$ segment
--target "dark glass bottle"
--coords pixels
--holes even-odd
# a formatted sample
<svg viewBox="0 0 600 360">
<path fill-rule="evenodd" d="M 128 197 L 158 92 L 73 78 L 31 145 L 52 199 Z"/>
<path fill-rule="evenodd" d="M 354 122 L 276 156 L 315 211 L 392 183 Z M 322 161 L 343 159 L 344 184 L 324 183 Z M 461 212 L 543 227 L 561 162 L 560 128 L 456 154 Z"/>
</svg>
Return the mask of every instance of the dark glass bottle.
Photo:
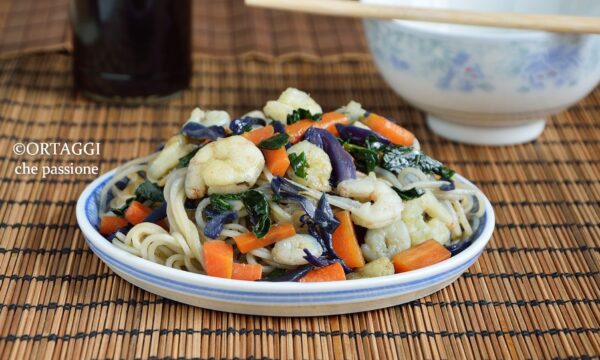
<svg viewBox="0 0 600 360">
<path fill-rule="evenodd" d="M 73 69 L 76 88 L 95 98 L 135 100 L 161 98 L 171 95 L 189 86 L 191 71 L 191 0 L 71 0 L 71 16 L 73 27 L 73 48 L 74 54 Z"/>
</svg>

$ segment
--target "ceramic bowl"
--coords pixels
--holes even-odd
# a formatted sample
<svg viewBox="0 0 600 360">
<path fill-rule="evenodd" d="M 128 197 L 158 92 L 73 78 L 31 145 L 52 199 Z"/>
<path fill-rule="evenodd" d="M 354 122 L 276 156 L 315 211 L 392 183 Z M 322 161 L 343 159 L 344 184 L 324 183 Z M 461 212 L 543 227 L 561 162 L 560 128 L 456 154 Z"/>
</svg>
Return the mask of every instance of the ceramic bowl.
<svg viewBox="0 0 600 360">
<path fill-rule="evenodd" d="M 132 284 L 160 296 L 184 303 L 210 309 L 243 314 L 278 316 L 309 316 L 343 314 L 382 308 L 408 302 L 436 292 L 456 280 L 478 258 L 491 237 L 494 227 L 494 211 L 486 198 L 484 219 L 474 235 L 472 244 L 454 257 L 432 266 L 409 272 L 376 278 L 322 283 L 270 282 L 254 282 L 217 278 L 167 267 L 135 256 L 114 246 L 98 232 L 98 200 L 101 189 L 114 174 L 114 170 L 98 178 L 87 187 L 78 199 L 76 211 L 78 223 L 89 247 L 114 272 Z M 460 181 L 469 182 L 460 176 Z"/>
<path fill-rule="evenodd" d="M 476 144 L 499 145 L 527 142 L 538 137 L 545 127 L 545 117 L 561 111 L 584 97 L 597 86 L 600 79 L 600 36 L 550 33 L 546 32 L 402 21 L 365 20 L 364 24 L 369 46 L 378 69 L 388 84 L 405 100 L 426 112 L 428 125 L 437 134 L 456 141 Z M 507 11 L 600 16 L 600 2 L 592 0 L 487 0 L 483 1 L 461 0 L 361 0 L 368 3 L 395 4 L 486 11 Z"/>
</svg>

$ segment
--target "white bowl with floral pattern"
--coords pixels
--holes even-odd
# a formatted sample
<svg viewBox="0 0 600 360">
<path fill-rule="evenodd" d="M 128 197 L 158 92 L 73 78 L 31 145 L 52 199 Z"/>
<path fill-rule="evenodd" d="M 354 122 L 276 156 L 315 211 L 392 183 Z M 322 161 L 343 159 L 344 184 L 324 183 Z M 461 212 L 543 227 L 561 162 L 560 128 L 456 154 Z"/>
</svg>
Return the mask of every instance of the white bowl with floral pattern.
<svg viewBox="0 0 600 360">
<path fill-rule="evenodd" d="M 526 142 L 537 138 L 544 129 L 546 117 L 561 111 L 583 98 L 598 85 L 600 78 L 600 36 L 568 34 L 405 21 L 365 20 L 365 30 L 369 46 L 379 71 L 390 86 L 407 101 L 427 113 L 427 123 L 434 132 L 449 139 L 473 144 L 502 145 Z M 423 6 L 484 11 L 506 11 L 600 16 L 600 2 L 592 0 L 488 0 L 482 1 L 460 0 L 361 0 L 369 3 Z"/>
</svg>

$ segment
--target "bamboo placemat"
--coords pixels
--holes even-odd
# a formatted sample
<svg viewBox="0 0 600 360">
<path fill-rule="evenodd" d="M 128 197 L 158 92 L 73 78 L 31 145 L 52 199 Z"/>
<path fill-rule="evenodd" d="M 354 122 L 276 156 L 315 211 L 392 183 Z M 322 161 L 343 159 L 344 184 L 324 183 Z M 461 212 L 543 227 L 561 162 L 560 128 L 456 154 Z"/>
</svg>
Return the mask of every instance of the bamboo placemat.
<svg viewBox="0 0 600 360">
<path fill-rule="evenodd" d="M 274 358 L 376 358 L 588 358 L 600 355 L 600 293 L 599 289 L 600 237 L 600 122 L 600 94 L 599 90 L 566 112 L 550 118 L 547 129 L 537 141 L 523 145 L 497 148 L 468 146 L 446 141 L 426 131 L 422 113 L 407 105 L 383 84 L 369 58 L 297 60 L 207 57 L 196 57 L 192 88 L 180 97 L 163 104 L 142 107 L 110 106 L 90 102 L 71 92 L 70 57 L 56 53 L 39 56 L 26 56 L 0 62 L 0 358 Z M 261 106 L 289 85 L 309 91 L 328 110 L 355 98 L 366 108 L 394 117 L 417 134 L 426 152 L 443 161 L 480 186 L 493 202 L 497 216 L 497 230 L 482 257 L 456 282 L 440 292 L 405 305 L 358 314 L 310 318 L 276 318 L 228 314 L 177 304 L 136 288 L 112 273 L 86 246 L 75 220 L 75 201 L 91 176 L 16 176 L 13 169 L 24 160 L 31 165 L 99 165 L 104 172 L 134 157 L 149 153 L 180 126 L 194 105 L 224 109 L 236 115 Z M 101 141 L 101 157 L 18 157 L 11 151 L 15 143 L 35 141 Z"/>
<path fill-rule="evenodd" d="M 366 53 L 366 44 L 362 32 L 362 26 L 359 20 L 310 15 L 246 7 L 242 0 L 193 0 L 192 35 L 194 52 L 200 54 L 226 56 L 233 56 L 250 52 L 261 55 L 276 56 L 287 54 L 302 54 L 306 56 L 321 56 L 358 53 Z M 7 58 L 19 53 L 70 48 L 70 32 L 68 0 L 0 0 L 0 57 Z"/>
</svg>

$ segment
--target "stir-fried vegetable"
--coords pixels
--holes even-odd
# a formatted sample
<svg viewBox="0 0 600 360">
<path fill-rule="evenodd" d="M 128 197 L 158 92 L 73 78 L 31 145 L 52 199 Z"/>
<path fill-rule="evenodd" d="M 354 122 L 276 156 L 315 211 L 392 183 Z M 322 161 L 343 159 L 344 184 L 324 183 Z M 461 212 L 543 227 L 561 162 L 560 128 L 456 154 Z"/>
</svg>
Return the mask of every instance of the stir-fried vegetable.
<svg viewBox="0 0 600 360">
<path fill-rule="evenodd" d="M 231 278 L 233 271 L 233 250 L 232 246 L 220 240 L 213 240 L 204 243 L 203 248 L 204 266 L 207 274 L 211 276 L 226 278 Z"/>
<path fill-rule="evenodd" d="M 232 120 L 229 126 L 230 129 L 234 135 L 241 135 L 242 133 L 251 131 L 253 126 L 258 125 L 265 126 L 266 124 L 265 120 L 260 118 L 247 116 Z"/>
<path fill-rule="evenodd" d="M 281 148 L 273 150 L 262 150 L 265 158 L 266 165 L 270 172 L 275 176 L 284 176 L 291 163 L 287 153 L 285 147 L 281 147 Z"/>
<path fill-rule="evenodd" d="M 128 225 L 128 221 L 120 216 L 112 216 L 108 215 L 102 217 L 99 227 L 99 230 L 102 235 L 109 235 L 114 233 L 120 228 L 122 228 Z"/>
<path fill-rule="evenodd" d="M 335 185 L 347 179 L 356 179 L 356 168 L 354 164 L 352 156 L 347 152 L 344 149 L 336 138 L 329 132 L 325 130 L 312 127 L 308 130 L 305 136 L 306 140 L 323 149 L 328 155 L 331 161 L 333 169 L 331 182 Z"/>
<path fill-rule="evenodd" d="M 271 226 L 271 220 L 269 214 L 269 204 L 266 197 L 256 190 L 248 190 L 242 194 L 241 199 L 248 214 L 249 221 L 252 226 L 252 232 L 259 238 L 261 238 L 267 234 Z"/>
<path fill-rule="evenodd" d="M 241 280 L 251 281 L 255 281 L 261 279 L 262 275 L 262 266 L 259 264 L 251 264 L 233 263 L 232 274 L 232 279 Z"/>
<path fill-rule="evenodd" d="M 312 270 L 308 272 L 305 276 L 300 279 L 299 282 L 316 282 L 333 281 L 337 281 L 346 280 L 344 269 L 340 263 L 335 262 L 330 265 Z"/>
<path fill-rule="evenodd" d="M 450 258 L 451 254 L 446 248 L 434 240 L 428 240 L 420 244 L 409 249 L 400 252 L 393 257 L 393 261 L 396 272 L 404 272 L 414 270 L 434 264 Z"/>
<path fill-rule="evenodd" d="M 405 146 L 412 146 L 415 139 L 415 137 L 411 132 L 391 121 L 379 115 L 372 113 L 371 112 L 363 121 L 368 127 L 395 144 Z"/>
<path fill-rule="evenodd" d="M 296 234 L 295 230 L 292 224 L 280 224 L 272 227 L 266 235 L 259 239 L 254 233 L 244 233 L 233 238 L 240 252 L 246 253 L 252 250 L 271 245 L 280 240 L 287 238 Z"/>
<path fill-rule="evenodd" d="M 309 166 L 304 152 L 300 152 L 299 154 L 295 153 L 290 153 L 288 156 L 290 164 L 294 172 L 298 177 L 303 178 L 307 178 L 307 169 Z"/>
<path fill-rule="evenodd" d="M 249 140 L 256 145 L 269 138 L 274 135 L 274 130 L 273 126 L 269 125 L 267 125 L 267 126 L 259 128 L 242 134 L 243 137 Z"/>
<path fill-rule="evenodd" d="M 259 148 L 265 150 L 275 150 L 283 147 L 288 144 L 289 140 L 289 136 L 285 133 L 279 133 L 275 135 L 260 142 L 258 145 Z"/>
<path fill-rule="evenodd" d="M 213 239 L 217 238 L 223 229 L 224 225 L 237 219 L 237 211 L 226 211 L 218 213 L 210 218 L 206 225 L 204 229 L 204 234 L 208 239 Z"/>
<path fill-rule="evenodd" d="M 196 122 L 187 122 L 183 127 L 181 131 L 182 134 L 190 138 L 197 139 L 203 139 L 214 140 L 225 136 L 225 129 L 221 126 L 213 125 L 208 127 Z"/>
<path fill-rule="evenodd" d="M 287 115 L 287 124 L 293 124 L 301 120 L 306 120 L 317 121 L 321 119 L 322 114 L 313 114 L 308 110 L 301 108 L 294 110 L 292 113 Z"/>
<path fill-rule="evenodd" d="M 149 180 L 145 180 L 142 184 L 139 185 L 135 192 L 136 198 L 140 202 L 148 200 L 155 202 L 163 202 L 164 198 L 162 189 L 155 183 L 153 183 Z"/>
</svg>

